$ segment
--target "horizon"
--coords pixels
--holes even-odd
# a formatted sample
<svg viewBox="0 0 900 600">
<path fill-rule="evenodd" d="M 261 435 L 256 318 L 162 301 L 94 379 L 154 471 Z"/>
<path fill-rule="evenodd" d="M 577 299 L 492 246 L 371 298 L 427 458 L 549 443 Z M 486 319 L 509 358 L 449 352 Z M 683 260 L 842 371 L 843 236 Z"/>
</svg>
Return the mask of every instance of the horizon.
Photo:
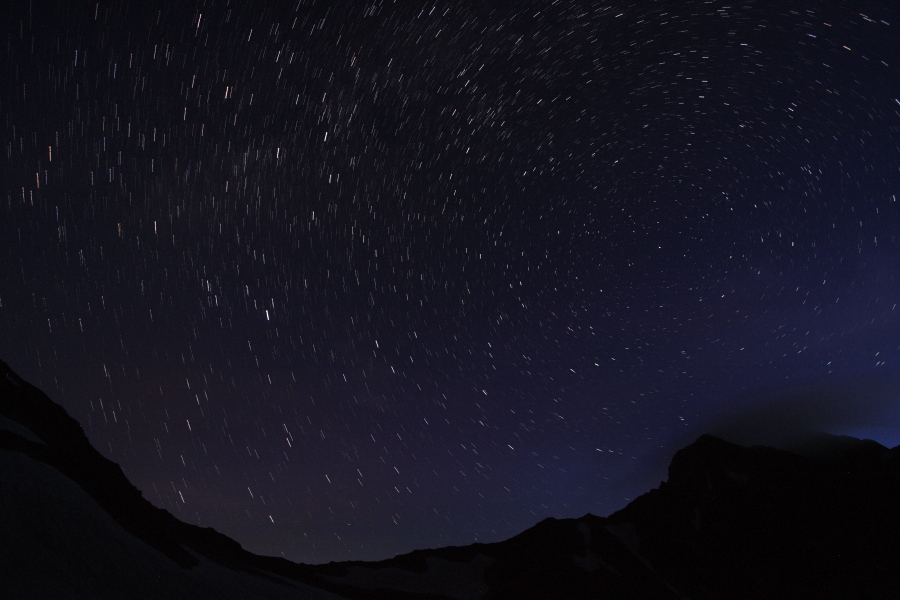
<svg viewBox="0 0 900 600">
<path fill-rule="evenodd" d="M 700 438 L 709 436 L 716 437 L 729 443 L 748 448 L 752 447 L 769 446 L 797 453 L 806 457 L 806 450 L 820 447 L 818 444 L 814 447 L 809 447 L 808 444 L 811 440 L 805 436 L 814 435 L 829 435 L 839 438 L 844 438 L 849 437 L 858 441 L 874 441 L 887 450 L 900 448 L 900 445 L 889 446 L 871 438 L 855 436 L 844 433 L 833 433 L 821 431 L 806 430 L 802 432 L 798 430 L 792 430 L 790 436 L 781 435 L 778 439 L 772 439 L 770 443 L 766 443 L 760 440 L 753 440 L 752 435 L 748 435 L 748 431 L 740 432 L 745 438 L 741 441 L 737 441 L 729 439 L 730 435 L 728 431 L 709 433 L 703 433 L 696 439 L 683 446 L 676 448 L 676 452 L 694 445 Z M 551 519 L 561 520 L 570 519 L 577 519 L 592 515 L 586 512 L 584 515 L 573 517 L 547 517 L 530 525 L 525 530 L 530 529 L 546 520 Z M 19 422 L 4 415 L 0 415 L 0 420 L 8 420 L 16 425 L 24 428 L 33 433 L 33 429 L 23 422 Z M 745 405 L 745 408 L 752 410 L 759 410 L 760 404 L 758 403 L 754 405 Z M 431 550 L 436 548 L 426 548 L 414 548 L 408 552 L 414 552 L 422 550 Z M 657 489 L 658 486 L 647 487 L 644 493 Z M 63 412 L 68 419 L 72 417 L 63 408 Z M 14 369 L 10 369 L 11 373 L 17 377 L 18 375 Z M 631 504 L 630 500 L 627 505 L 620 508 L 619 510 L 627 508 Z M 50 401 L 58 405 L 53 398 L 48 397 Z M 126 476 L 125 479 L 129 484 L 134 485 Z M 513 534 L 513 538 L 526 530 Z M 403 553 L 390 558 L 394 558 L 408 553 Z M 35 388 L 39 392 L 44 393 L 40 388 Z M 859 412 L 859 408 L 855 406 L 854 410 Z M 793 389 L 796 395 L 797 388 L 796 386 Z M 610 515 L 598 516 L 604 518 Z M 12 429 L 13 432 L 21 434 Z M 662 481 L 669 481 L 667 478 Z M 4 362 L 0 357 L 0 362 Z M 60 446 L 61 449 L 66 446 Z M 17 387 L 19 385 L 14 382 Z M 821 442 L 821 438 L 817 441 Z M 498 541 L 506 541 L 506 539 Z M 30 384 L 30 382 L 24 382 Z"/>
</svg>

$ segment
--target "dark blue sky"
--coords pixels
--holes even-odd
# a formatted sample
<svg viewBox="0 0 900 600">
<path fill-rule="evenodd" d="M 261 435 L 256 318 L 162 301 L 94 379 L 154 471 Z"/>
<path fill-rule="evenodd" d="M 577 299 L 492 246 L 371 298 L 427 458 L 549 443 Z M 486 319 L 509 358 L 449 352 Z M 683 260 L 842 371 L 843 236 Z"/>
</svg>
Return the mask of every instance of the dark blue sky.
<svg viewBox="0 0 900 600">
<path fill-rule="evenodd" d="M 715 427 L 754 436 L 813 427 L 900 443 L 896 385 L 900 352 L 900 204 L 900 59 L 891 3 L 649 2 L 596 6 L 591 3 L 300 2 L 19 2 L 2 25 L 3 200 L 0 209 L 0 356 L 75 415 L 99 450 L 119 463 L 148 499 L 187 521 L 217 528 L 253 551 L 308 562 L 382 558 L 413 549 L 505 539 L 544 518 L 611 513 L 660 480 L 674 448 Z"/>
</svg>

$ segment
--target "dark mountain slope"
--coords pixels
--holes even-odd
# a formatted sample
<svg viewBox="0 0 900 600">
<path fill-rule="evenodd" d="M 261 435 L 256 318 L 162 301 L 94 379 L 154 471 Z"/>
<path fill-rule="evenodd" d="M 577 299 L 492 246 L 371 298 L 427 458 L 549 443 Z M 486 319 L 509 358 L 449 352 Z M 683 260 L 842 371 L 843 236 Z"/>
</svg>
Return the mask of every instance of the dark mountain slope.
<svg viewBox="0 0 900 600">
<path fill-rule="evenodd" d="M 694 598 L 898 598 L 900 586 L 900 448 L 889 450 L 870 440 L 823 435 L 807 444 L 806 456 L 766 447 L 744 448 L 707 435 L 675 454 L 669 470 L 669 480 L 607 519 L 610 529 L 630 530 L 640 545 L 640 552 L 666 580 L 673 582 L 684 595 Z"/>
<path fill-rule="evenodd" d="M 58 474 L 53 483 L 46 483 L 52 490 L 64 487 L 67 479 L 76 485 L 69 490 L 81 489 L 122 532 L 109 527 L 102 530 L 117 540 L 123 532 L 131 537 L 133 544 L 126 544 L 137 556 L 148 547 L 165 558 L 165 568 L 187 573 L 211 563 L 257 580 L 262 584 L 276 582 L 288 592 L 294 583 L 302 583 L 353 598 L 380 598 L 377 593 L 330 581 L 307 567 L 281 559 L 258 556 L 246 551 L 236 542 L 211 528 L 203 528 L 181 522 L 168 512 L 151 505 L 127 479 L 119 466 L 105 458 L 91 446 L 80 425 L 40 390 L 17 376 L 4 361 L 0 361 L 0 433 L 0 450 L 22 455 L 52 468 Z M 29 567 L 35 583 L 45 583 L 42 573 L 51 574 L 60 566 L 55 564 L 39 565 Z M 56 510 L 66 503 L 83 508 L 84 499 L 70 493 L 57 498 L 51 509 Z M 41 520 L 19 499 L 17 515 L 6 514 L 6 518 Z M 125 587 L 130 592 L 108 597 L 148 597 L 139 586 Z M 44 537 L 41 541 L 47 548 L 54 548 L 65 540 Z M 7 572 L 0 575 L 14 579 L 24 577 L 24 573 Z M 4 479 L 19 477 L 18 473 L 1 473 Z M 72 533 L 67 528 L 57 532 L 61 538 Z M 99 580 L 93 591 L 102 592 L 103 582 Z M 0 540 L 7 548 L 18 540 Z M 294 592 L 292 597 L 307 598 L 307 593 Z M 95 514 L 87 512 L 83 517 L 100 520 Z M 397 592 L 391 598 L 406 598 L 405 594 Z M 50 475 L 45 474 L 35 479 L 42 481 Z M 73 557 L 73 563 L 84 557 Z M 121 578 L 127 578 L 127 574 L 117 574 Z M 31 497 L 32 504 L 41 505 Z"/>
</svg>

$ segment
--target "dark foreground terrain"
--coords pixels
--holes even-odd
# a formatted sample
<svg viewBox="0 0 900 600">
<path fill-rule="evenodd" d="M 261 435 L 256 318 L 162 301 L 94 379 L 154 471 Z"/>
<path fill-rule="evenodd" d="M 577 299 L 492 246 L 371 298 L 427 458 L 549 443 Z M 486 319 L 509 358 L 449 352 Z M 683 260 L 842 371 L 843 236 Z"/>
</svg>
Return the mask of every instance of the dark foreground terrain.
<svg viewBox="0 0 900 600">
<path fill-rule="evenodd" d="M 146 501 L 117 465 L 103 457 L 90 444 L 79 424 L 42 392 L 24 381 L 0 360 L 0 597 L 13 598 L 406 599 L 623 599 L 900 598 L 900 446 L 890 450 L 873 441 L 825 435 L 810 437 L 797 453 L 765 447 L 744 448 L 707 435 L 675 454 L 667 481 L 607 518 L 547 519 L 506 542 L 418 551 L 377 563 L 351 562 L 314 566 L 254 555 L 215 530 L 186 524 Z"/>
</svg>

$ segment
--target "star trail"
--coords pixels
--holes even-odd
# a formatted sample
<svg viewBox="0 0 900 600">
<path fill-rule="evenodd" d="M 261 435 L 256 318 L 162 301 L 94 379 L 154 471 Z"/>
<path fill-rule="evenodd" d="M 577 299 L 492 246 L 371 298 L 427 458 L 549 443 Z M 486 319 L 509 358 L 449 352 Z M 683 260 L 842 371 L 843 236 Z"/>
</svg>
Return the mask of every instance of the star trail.
<svg viewBox="0 0 900 600">
<path fill-rule="evenodd" d="M 93 444 L 121 467 L 147 499 L 187 522 L 214 527 L 252 551 L 307 562 L 386 558 L 412 549 L 504 540 L 544 518 L 610 514 L 666 476 L 655 465 L 679 441 L 763 397 L 800 385 L 839 390 L 822 410 L 807 398 L 798 421 L 900 444 L 896 378 L 900 355 L 900 69 L 896 9 L 887 2 L 788 3 L 759 1 L 533 2 L 160 1 L 34 2 L 4 8 L 3 32 L 0 356 L 79 419 Z"/>
</svg>

